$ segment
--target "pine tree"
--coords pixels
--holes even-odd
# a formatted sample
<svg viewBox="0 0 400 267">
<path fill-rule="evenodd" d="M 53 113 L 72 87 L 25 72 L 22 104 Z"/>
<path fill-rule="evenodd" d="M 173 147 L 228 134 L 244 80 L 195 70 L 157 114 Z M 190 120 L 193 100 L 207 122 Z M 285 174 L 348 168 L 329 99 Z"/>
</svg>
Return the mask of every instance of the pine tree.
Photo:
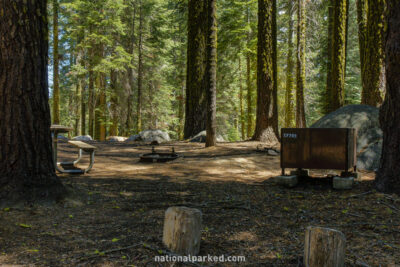
<svg viewBox="0 0 400 267">
<path fill-rule="evenodd" d="M 346 51 L 347 29 L 347 17 L 348 11 L 347 0 L 338 0 L 334 2 L 334 15 L 333 34 L 332 39 L 331 70 L 331 78 L 332 82 L 331 93 L 331 97 L 330 101 L 331 103 L 329 111 L 333 111 L 343 106 L 345 98 L 345 83 L 346 61 Z"/>
<path fill-rule="evenodd" d="M 385 49 L 386 65 L 386 93 L 385 100 L 380 109 L 380 122 L 383 133 L 383 143 L 381 160 L 379 169 L 376 176 L 376 186 L 379 191 L 388 192 L 394 192 L 400 195 L 400 182 L 399 178 L 400 164 L 400 110 L 398 105 L 400 93 L 400 67 L 399 63 L 400 53 L 400 1 L 396 0 L 387 0 L 387 20 L 388 24 L 387 31 L 387 36 Z"/>
<path fill-rule="evenodd" d="M 305 79 L 305 31 L 305 0 L 298 0 L 298 14 L 297 37 L 297 54 L 296 52 L 297 57 L 296 78 L 296 128 L 306 128 L 305 109 L 304 97 Z"/>
<path fill-rule="evenodd" d="M 285 105 L 285 123 L 284 125 L 286 128 L 294 126 L 294 95 L 293 72 L 294 74 L 293 50 L 293 28 L 294 24 L 293 17 L 293 2 L 288 0 L 287 5 L 287 12 L 289 17 L 288 28 L 288 45 L 286 77 Z"/>
<path fill-rule="evenodd" d="M 55 124 L 59 124 L 60 122 L 60 102 L 59 79 L 59 62 L 58 45 L 59 41 L 58 26 L 58 19 L 59 5 L 58 0 L 53 0 L 53 123 Z"/>
<path fill-rule="evenodd" d="M 206 128 L 206 99 L 204 87 L 206 66 L 205 67 L 206 47 L 206 42 L 207 38 L 204 25 L 207 17 L 206 1 L 189 0 L 188 5 L 188 28 L 187 69 L 186 92 L 186 110 L 185 117 L 184 138 L 188 138 L 195 135 Z"/>
<path fill-rule="evenodd" d="M 206 135 L 206 147 L 215 146 L 216 144 L 216 88 L 217 48 L 217 39 L 216 0 L 207 0 L 207 27 L 206 32 L 207 40 L 207 47 L 206 54 L 207 52 L 206 75 L 205 79 L 206 81 L 207 110 Z"/>
<path fill-rule="evenodd" d="M 47 68 L 48 52 L 48 30 L 46 5 L 48 1 L 21 1 L 17 4 L 13 1 L 0 1 L 0 11 L 2 18 L 0 22 L 0 31 L 2 35 L 0 39 L 0 99 L 2 103 L 0 107 L 0 199 L 13 202 L 24 199 L 31 203 L 37 199 L 57 199 L 65 195 L 65 189 L 55 173 L 53 160 L 50 127 L 51 122 L 50 115 L 50 108 L 48 102 L 48 72 Z M 36 64 L 26 64 L 32 61 Z"/>
<path fill-rule="evenodd" d="M 383 60 L 383 48 L 384 38 L 383 34 L 384 30 L 384 12 L 385 0 L 377 0 L 375 1 L 367 1 L 367 20 L 364 39 L 364 43 L 362 45 L 360 40 L 360 54 L 364 53 L 361 59 L 362 80 L 363 84 L 361 103 L 374 106 L 379 106 L 382 102 L 381 92 L 384 92 L 385 79 Z M 365 12 L 363 9 L 358 12 Z"/>
<path fill-rule="evenodd" d="M 278 137 L 277 137 L 276 132 L 278 121 L 275 105 L 277 105 L 274 95 L 275 83 L 274 77 L 276 77 L 274 73 L 274 60 L 275 56 L 274 47 L 274 26 L 274 15 L 276 4 L 275 0 L 271 1 L 263 0 L 258 0 L 258 33 L 257 56 L 257 111 L 255 133 L 253 139 L 260 141 L 273 143 L 277 142 Z"/>
</svg>

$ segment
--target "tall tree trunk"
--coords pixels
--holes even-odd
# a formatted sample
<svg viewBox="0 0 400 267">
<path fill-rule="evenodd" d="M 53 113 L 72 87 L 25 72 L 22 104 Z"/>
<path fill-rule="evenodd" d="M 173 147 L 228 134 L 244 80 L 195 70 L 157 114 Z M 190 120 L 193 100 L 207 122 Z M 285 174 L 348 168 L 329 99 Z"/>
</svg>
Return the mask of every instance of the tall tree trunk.
<svg viewBox="0 0 400 267">
<path fill-rule="evenodd" d="M 388 192 L 394 192 L 400 195 L 400 152 L 400 110 L 399 106 L 400 98 L 400 14 L 400 1 L 396 0 L 387 0 L 387 27 L 385 52 L 386 70 L 386 93 L 385 100 L 380 109 L 380 122 L 383 133 L 383 145 L 380 166 L 376 178 L 376 186 L 379 191 Z"/>
<path fill-rule="evenodd" d="M 331 105 L 332 93 L 332 60 L 333 38 L 334 16 L 335 5 L 334 0 L 329 0 L 328 13 L 328 24 L 327 47 L 327 51 L 326 58 L 327 56 L 326 75 L 327 73 L 326 81 L 326 85 L 324 98 L 323 109 L 325 114 L 328 114 L 332 109 Z"/>
<path fill-rule="evenodd" d="M 368 1 L 366 35 L 364 47 L 364 61 L 361 68 L 362 70 L 362 80 L 363 88 L 361 98 L 361 103 L 373 106 L 379 106 L 382 102 L 381 92 L 384 91 L 384 86 L 381 88 L 384 83 L 383 43 L 384 37 L 383 38 L 384 17 L 385 0 L 377 0 L 373 1 Z"/>
<path fill-rule="evenodd" d="M 89 69 L 88 76 L 89 74 L 88 95 L 88 128 L 89 126 L 88 134 L 92 137 L 94 137 L 94 114 L 96 102 L 94 86 L 94 80 L 95 80 L 93 68 L 94 66 L 94 49 L 93 44 L 89 49 Z M 88 31 L 91 32 L 91 30 Z"/>
<path fill-rule="evenodd" d="M 60 122 L 60 102 L 59 81 L 59 65 L 58 42 L 58 11 L 59 7 L 58 0 L 53 0 L 53 123 L 55 124 L 59 124 Z"/>
<path fill-rule="evenodd" d="M 247 137 L 249 138 L 253 135 L 254 131 L 254 123 L 253 94 L 253 90 L 251 80 L 251 57 L 250 46 L 251 38 L 250 15 L 250 1 L 248 1 L 247 4 L 246 14 L 247 28 L 248 26 L 247 35 L 247 47 L 248 51 L 246 53 L 246 75 L 247 97 Z"/>
<path fill-rule="evenodd" d="M 0 8 L 1 12 L 0 27 L 1 36 L 0 41 L 0 103 L 0 116 L 1 120 L 0 127 L 0 200 L 7 201 L 17 201 L 23 199 L 30 201 L 40 198 L 59 198 L 65 193 L 65 189 L 56 175 L 54 169 L 50 128 L 51 121 L 50 116 L 50 108 L 48 102 L 48 73 L 47 69 L 48 47 L 47 1 L 17 1 L 0 1 Z"/>
<path fill-rule="evenodd" d="M 178 117 L 179 121 L 178 130 L 178 139 L 183 141 L 184 137 L 184 122 L 185 122 L 184 118 L 185 114 L 184 115 L 185 107 L 185 87 L 186 83 L 185 74 L 185 64 L 184 60 L 180 60 L 180 77 L 181 83 L 180 88 L 180 92 L 178 100 L 179 105 L 178 110 Z M 183 59 L 186 52 L 186 51 L 185 47 L 181 45 L 181 48 L 180 55 Z M 182 43 L 184 43 L 184 40 L 181 36 L 180 41 Z M 179 24 L 179 32 L 181 32 L 181 24 Z"/>
<path fill-rule="evenodd" d="M 240 122 L 241 136 L 241 140 L 245 140 L 246 137 L 245 132 L 245 127 L 244 108 L 244 95 L 242 77 L 241 58 L 240 54 L 238 58 L 239 62 L 239 91 L 239 97 L 240 115 Z"/>
<path fill-rule="evenodd" d="M 278 69 L 277 64 L 278 60 L 277 45 L 277 1 L 275 0 L 273 2 L 272 18 L 272 22 L 273 52 L 273 81 L 274 79 L 273 86 L 273 101 L 274 105 L 272 106 L 274 115 L 275 121 L 273 124 L 273 128 L 276 136 L 279 141 L 280 139 L 280 135 L 278 125 Z"/>
<path fill-rule="evenodd" d="M 293 42 L 293 29 L 294 25 L 293 16 L 293 2 L 288 0 L 287 7 L 287 12 L 289 17 L 288 30 L 288 50 L 287 59 L 286 80 L 285 103 L 285 120 L 284 124 L 286 128 L 294 126 L 294 90 L 293 75 L 294 71 L 293 52 L 294 45 Z"/>
<path fill-rule="evenodd" d="M 331 103 L 329 111 L 333 111 L 343 106 L 344 105 L 345 91 L 344 87 L 345 85 L 346 58 L 347 20 L 347 11 L 348 7 L 347 4 L 348 0 L 338 0 L 334 1 L 335 5 L 334 12 L 334 25 L 333 29 L 332 50 L 332 56 L 331 60 L 332 64 L 332 70 L 331 78 L 332 82 L 331 95 Z"/>
<path fill-rule="evenodd" d="M 207 38 L 205 30 L 205 25 L 204 21 L 207 21 L 206 1 L 190 0 L 188 2 L 188 31 L 187 66 L 186 91 L 186 105 L 184 133 L 184 139 L 189 138 L 206 129 L 206 110 L 207 106 L 205 86 L 206 60 L 206 42 Z"/>
<path fill-rule="evenodd" d="M 274 91 L 275 76 L 274 71 L 274 59 L 276 55 L 274 55 L 274 17 L 273 12 L 276 11 L 274 7 L 276 3 L 273 3 L 277 0 L 258 0 L 258 32 L 257 55 L 257 102 L 256 125 L 253 139 L 260 141 L 274 143 L 278 141 L 276 134 L 277 123 L 278 123 L 275 105 L 278 104 L 275 102 Z"/>
<path fill-rule="evenodd" d="M 216 88 L 217 54 L 217 39 L 216 0 L 207 0 L 207 54 L 206 77 L 206 85 L 207 107 L 206 137 L 206 147 L 215 146 L 216 144 Z"/>
<path fill-rule="evenodd" d="M 126 66 L 128 83 L 126 87 L 128 96 L 127 99 L 127 111 L 124 134 L 128 136 L 131 132 L 133 127 L 133 105 L 134 97 L 133 93 L 134 89 L 134 84 L 133 69 L 130 65 Z M 135 48 L 135 31 L 136 9 L 135 2 L 131 2 L 133 6 L 133 15 L 129 15 L 129 9 L 127 9 L 126 17 L 131 17 L 133 18 L 126 23 L 129 25 L 129 34 L 128 32 L 125 46 L 126 48 L 132 56 L 131 65 L 133 65 L 133 56 Z"/>
<path fill-rule="evenodd" d="M 99 73 L 98 72 L 96 81 L 97 93 L 97 97 L 95 113 L 95 131 L 94 135 L 96 140 L 105 141 L 106 137 L 106 126 L 105 128 L 106 122 L 105 110 L 106 108 L 106 87 L 105 76 L 103 73 Z"/>
<path fill-rule="evenodd" d="M 81 98 L 80 102 L 81 106 L 81 135 L 86 135 L 86 99 L 86 87 L 83 83 L 82 85 L 81 90 Z"/>
<path fill-rule="evenodd" d="M 364 79 L 364 74 L 363 67 L 365 64 L 365 55 L 367 36 L 367 20 L 368 4 L 368 0 L 357 0 L 356 5 L 357 3 L 357 17 L 358 29 L 359 45 L 360 59 L 361 71 L 361 76 L 362 82 Z"/>
<path fill-rule="evenodd" d="M 296 80 L 296 128 L 306 128 L 305 109 L 304 97 L 305 79 L 305 26 L 306 28 L 305 21 L 305 0 L 298 0 L 298 14 L 297 37 L 297 57 Z"/>
<path fill-rule="evenodd" d="M 143 21 L 143 12 L 142 1 L 140 0 L 139 5 L 140 5 L 139 10 L 139 35 L 138 56 L 138 85 L 137 106 L 137 122 L 136 126 L 137 132 L 143 131 L 142 130 L 142 95 L 143 73 L 143 26 L 144 28 Z"/>
<path fill-rule="evenodd" d="M 81 132 L 81 115 L 82 115 L 81 111 L 82 105 L 81 107 L 82 91 L 82 76 L 79 72 L 76 76 L 75 95 L 75 109 L 74 114 L 75 112 L 74 132 L 75 136 L 79 136 Z M 76 58 L 76 65 L 82 67 L 83 57 L 83 52 L 84 54 L 83 48 L 79 46 L 83 38 L 83 30 L 78 36 Z"/>
<path fill-rule="evenodd" d="M 111 94 L 110 101 L 111 119 L 112 125 L 111 123 L 110 130 L 110 136 L 117 136 L 118 134 L 118 128 L 119 122 L 118 109 L 119 101 L 118 97 L 117 76 L 117 72 L 113 70 L 112 70 L 110 74 L 110 82 Z"/>
</svg>

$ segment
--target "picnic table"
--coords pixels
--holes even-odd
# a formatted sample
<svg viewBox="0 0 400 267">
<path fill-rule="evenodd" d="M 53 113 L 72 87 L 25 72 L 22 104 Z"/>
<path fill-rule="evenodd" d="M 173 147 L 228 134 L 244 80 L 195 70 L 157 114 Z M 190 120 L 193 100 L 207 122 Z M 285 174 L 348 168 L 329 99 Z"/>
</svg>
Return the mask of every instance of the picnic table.
<svg viewBox="0 0 400 267">
<path fill-rule="evenodd" d="M 68 141 L 68 143 L 78 148 L 78 157 L 75 161 L 69 162 L 57 162 L 58 146 L 58 135 L 63 133 L 67 133 L 73 130 L 71 127 L 60 125 L 51 125 L 50 130 L 52 134 L 53 152 L 53 159 L 55 167 L 55 170 L 61 173 L 69 173 L 82 174 L 88 172 L 92 169 L 94 162 L 94 152 L 96 149 L 96 147 L 86 143 L 79 141 Z M 90 154 L 90 162 L 89 166 L 85 169 L 81 169 L 76 167 L 76 166 L 80 161 L 82 157 L 82 151 L 86 152 Z"/>
</svg>

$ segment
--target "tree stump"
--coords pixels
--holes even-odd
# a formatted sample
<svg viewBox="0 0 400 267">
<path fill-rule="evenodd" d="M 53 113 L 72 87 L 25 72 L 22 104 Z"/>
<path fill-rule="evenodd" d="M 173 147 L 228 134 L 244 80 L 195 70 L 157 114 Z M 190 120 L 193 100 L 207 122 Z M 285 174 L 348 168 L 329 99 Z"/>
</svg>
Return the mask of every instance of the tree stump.
<svg viewBox="0 0 400 267">
<path fill-rule="evenodd" d="M 345 244 L 346 240 L 344 235 L 342 232 L 332 229 L 319 227 L 315 227 L 309 226 L 306 230 L 305 237 L 304 260 L 304 265 L 307 267 L 344 267 L 345 249 Z"/>
<path fill-rule="evenodd" d="M 197 255 L 200 249 L 201 231 L 202 218 L 202 214 L 200 210 L 186 207 L 169 207 L 165 213 L 164 227 L 163 232 L 163 242 L 167 248 L 176 253 L 183 255 Z"/>
</svg>

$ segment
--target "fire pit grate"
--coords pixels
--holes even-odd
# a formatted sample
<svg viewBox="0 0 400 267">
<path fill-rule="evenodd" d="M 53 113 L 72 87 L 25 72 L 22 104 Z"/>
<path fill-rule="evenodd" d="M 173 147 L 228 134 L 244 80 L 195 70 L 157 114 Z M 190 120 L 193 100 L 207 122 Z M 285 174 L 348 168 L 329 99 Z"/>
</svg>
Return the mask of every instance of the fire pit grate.
<svg viewBox="0 0 400 267">
<path fill-rule="evenodd" d="M 179 156 L 175 151 L 173 147 L 171 152 L 156 152 L 154 147 L 152 147 L 152 152 L 150 153 L 142 154 L 140 157 L 140 162 L 153 163 L 162 163 L 174 160 L 178 158 Z"/>
</svg>

